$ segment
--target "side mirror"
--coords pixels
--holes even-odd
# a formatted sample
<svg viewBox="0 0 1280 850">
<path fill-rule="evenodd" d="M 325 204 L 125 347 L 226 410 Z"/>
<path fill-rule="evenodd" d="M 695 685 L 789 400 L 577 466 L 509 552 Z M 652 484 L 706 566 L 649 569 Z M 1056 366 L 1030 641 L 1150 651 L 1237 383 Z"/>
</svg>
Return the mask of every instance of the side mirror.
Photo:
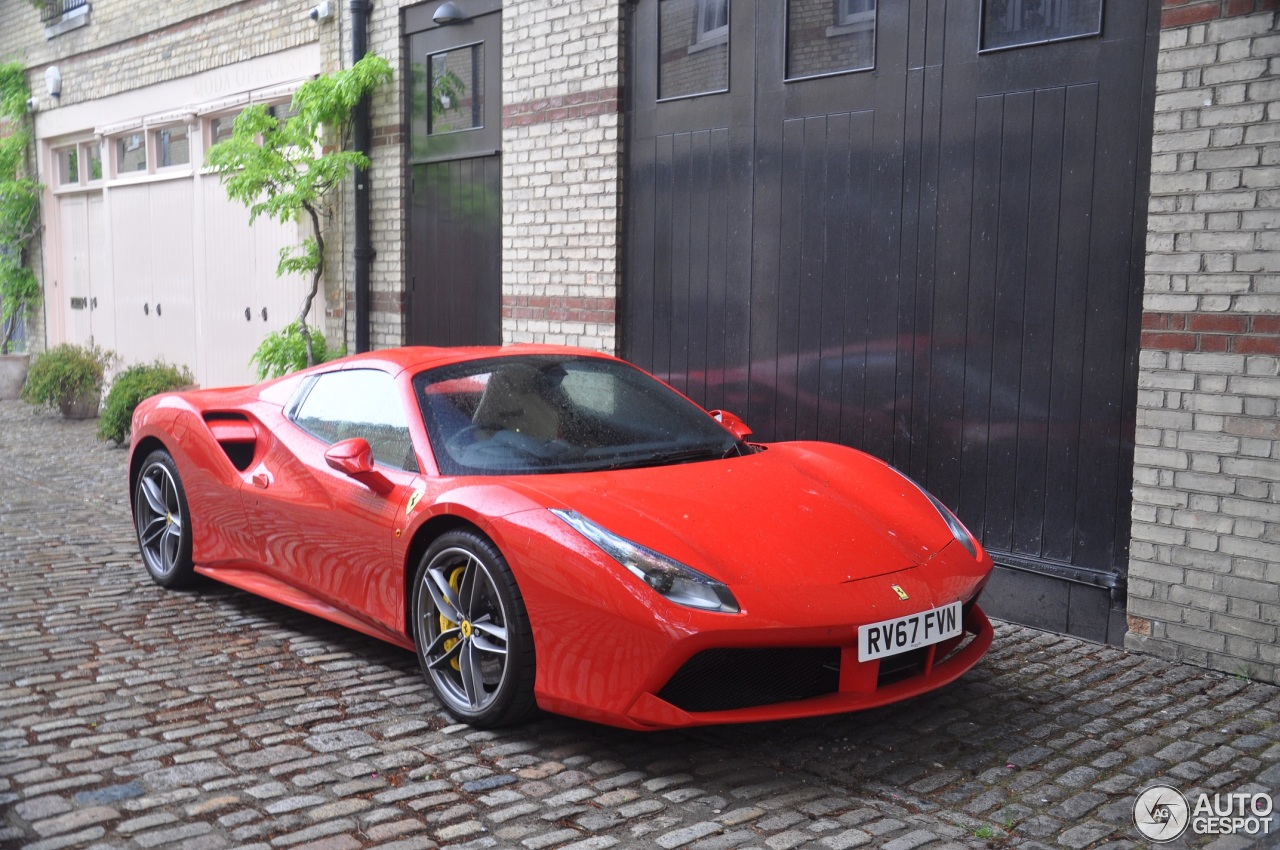
<svg viewBox="0 0 1280 850">
<path fill-rule="evenodd" d="M 754 432 L 739 417 L 732 413 L 722 410 L 714 410 L 709 412 L 723 427 L 740 440 L 745 440 L 751 436 Z"/>
<path fill-rule="evenodd" d="M 367 441 L 362 438 L 351 438 L 334 444 L 326 451 L 324 456 L 328 466 L 354 479 L 380 495 L 385 495 L 391 492 L 395 485 L 385 476 L 374 468 L 372 450 Z"/>
</svg>

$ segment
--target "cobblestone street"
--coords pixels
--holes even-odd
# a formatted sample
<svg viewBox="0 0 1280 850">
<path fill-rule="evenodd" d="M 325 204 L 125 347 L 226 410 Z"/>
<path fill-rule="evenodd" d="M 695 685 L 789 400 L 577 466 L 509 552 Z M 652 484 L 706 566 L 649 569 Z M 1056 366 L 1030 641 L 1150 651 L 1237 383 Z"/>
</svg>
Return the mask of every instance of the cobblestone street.
<svg viewBox="0 0 1280 850">
<path fill-rule="evenodd" d="M 152 585 L 139 561 L 125 491 L 126 452 L 94 440 L 94 423 L 71 423 L 11 401 L 0 404 L 0 847 L 51 850 L 62 848 L 282 848 L 418 850 L 422 848 L 796 848 L 1118 848 L 1142 846 L 1130 817 L 1137 791 L 1159 779 L 1184 791 L 1268 792 L 1280 789 L 1280 688 L 1222 675 L 1009 625 L 998 625 L 995 647 L 977 669 L 944 691 L 894 708 L 824 720 L 640 735 L 547 716 L 522 728 L 483 733 L 450 723 L 422 680 L 412 654 L 211 582 L 192 592 L 168 592 Z M 1170 846 L 1268 847 L 1267 840 L 1188 837 Z"/>
</svg>

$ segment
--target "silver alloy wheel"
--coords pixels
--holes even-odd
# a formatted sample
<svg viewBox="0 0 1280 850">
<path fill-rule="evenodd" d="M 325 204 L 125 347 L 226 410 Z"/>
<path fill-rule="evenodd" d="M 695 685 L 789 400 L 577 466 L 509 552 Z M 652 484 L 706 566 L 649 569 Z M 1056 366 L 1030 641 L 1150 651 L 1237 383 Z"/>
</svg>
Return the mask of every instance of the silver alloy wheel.
<svg viewBox="0 0 1280 850">
<path fill-rule="evenodd" d="M 159 580 L 173 575 L 182 557 L 182 541 L 186 520 L 178 487 L 171 472 L 163 463 L 157 461 L 149 464 L 140 475 L 135 493 L 135 519 L 141 551 L 149 571 Z"/>
<path fill-rule="evenodd" d="M 508 614 L 489 567 L 468 549 L 455 546 L 439 551 L 427 566 L 417 590 L 416 610 L 422 619 L 419 633 L 428 637 L 427 646 L 422 651 L 426 667 L 441 698 L 451 703 L 451 708 L 464 715 L 478 714 L 489 708 L 500 695 L 509 672 L 508 655 Z"/>
</svg>

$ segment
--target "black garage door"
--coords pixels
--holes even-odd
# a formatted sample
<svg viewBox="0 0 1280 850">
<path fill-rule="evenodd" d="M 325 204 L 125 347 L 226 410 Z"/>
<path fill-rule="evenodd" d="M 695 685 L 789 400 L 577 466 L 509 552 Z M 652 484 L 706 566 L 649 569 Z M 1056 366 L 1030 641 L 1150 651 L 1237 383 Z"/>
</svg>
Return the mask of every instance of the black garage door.
<svg viewBox="0 0 1280 850">
<path fill-rule="evenodd" d="M 1159 3 L 1107 0 L 637 0 L 631 24 L 623 352 L 708 406 L 735 410 L 765 439 L 831 439 L 869 451 L 915 477 L 957 510 L 1001 564 L 987 603 L 1000 616 L 1101 640 L 1122 638 L 1151 110 Z"/>
<path fill-rule="evenodd" d="M 407 289 L 408 343 L 442 346 L 501 343 L 501 0 L 472 0 L 459 18 L 441 12 L 442 0 L 405 8 L 402 21 L 408 63 L 404 81 L 408 118 Z"/>
</svg>

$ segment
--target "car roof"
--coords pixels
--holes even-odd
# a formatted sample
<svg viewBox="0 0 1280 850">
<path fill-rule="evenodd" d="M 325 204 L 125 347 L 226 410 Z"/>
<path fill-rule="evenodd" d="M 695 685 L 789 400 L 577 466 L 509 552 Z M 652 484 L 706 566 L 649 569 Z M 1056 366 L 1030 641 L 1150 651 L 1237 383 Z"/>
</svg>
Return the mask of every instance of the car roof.
<svg viewBox="0 0 1280 850">
<path fill-rule="evenodd" d="M 425 369 L 482 359 L 528 355 L 546 355 L 609 357 L 601 352 L 587 349 L 556 345 L 536 344 L 515 344 L 504 346 L 439 347 L 427 346 L 410 346 L 373 351 L 347 357 L 342 360 L 342 368 L 357 368 L 361 366 L 377 366 L 393 372 L 407 371 L 418 372 Z M 332 368 L 333 364 L 323 364 Z"/>
</svg>

